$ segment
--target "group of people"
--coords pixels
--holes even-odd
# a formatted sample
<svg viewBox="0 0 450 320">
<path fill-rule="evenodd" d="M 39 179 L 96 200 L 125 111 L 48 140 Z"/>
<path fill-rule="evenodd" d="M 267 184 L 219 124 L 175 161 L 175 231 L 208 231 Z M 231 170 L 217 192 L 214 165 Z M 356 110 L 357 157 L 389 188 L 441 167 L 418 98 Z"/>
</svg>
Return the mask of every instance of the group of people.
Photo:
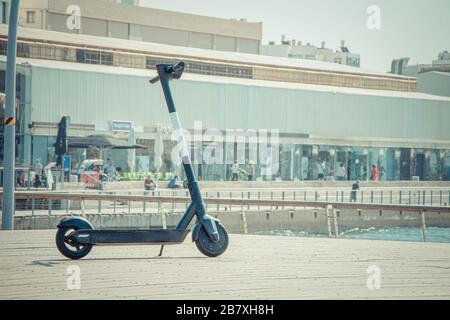
<svg viewBox="0 0 450 320">
<path fill-rule="evenodd" d="M 248 170 L 244 170 L 240 168 L 238 161 L 234 161 L 234 162 L 231 168 L 231 180 L 234 181 L 238 181 L 240 180 L 239 177 L 241 173 L 243 173 L 247 175 L 247 177 L 248 181 L 252 181 L 254 176 L 255 170 L 254 165 L 251 163 L 248 164 L 247 169 Z"/>
<path fill-rule="evenodd" d="M 385 171 L 384 167 L 382 167 L 378 168 L 376 165 L 372 165 L 370 175 L 370 179 L 371 181 L 375 181 L 382 180 Z M 345 168 L 343 163 L 340 163 L 339 166 L 336 171 L 336 180 L 341 181 L 343 181 L 347 179 L 347 169 Z"/>
</svg>

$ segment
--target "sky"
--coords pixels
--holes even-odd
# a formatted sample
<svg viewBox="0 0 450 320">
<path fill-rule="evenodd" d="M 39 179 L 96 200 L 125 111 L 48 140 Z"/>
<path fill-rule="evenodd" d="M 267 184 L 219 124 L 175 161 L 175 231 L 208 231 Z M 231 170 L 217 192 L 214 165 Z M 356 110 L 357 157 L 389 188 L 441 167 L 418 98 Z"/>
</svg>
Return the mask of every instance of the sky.
<svg viewBox="0 0 450 320">
<path fill-rule="evenodd" d="M 450 51 L 450 0 L 289 0 L 145 0 L 141 0 L 141 5 L 155 8 L 202 15 L 225 18 L 245 18 L 253 22 L 263 22 L 263 44 L 273 41 L 280 42 L 282 34 L 286 35 L 286 39 L 295 39 L 318 46 L 325 40 L 327 48 L 338 49 L 341 40 L 345 40 L 350 51 L 361 54 L 361 67 L 382 72 L 389 71 L 392 58 L 411 57 L 410 64 L 429 63 L 437 58 L 437 54 L 445 50 Z M 379 16 L 371 6 L 376 6 L 379 10 Z"/>
</svg>

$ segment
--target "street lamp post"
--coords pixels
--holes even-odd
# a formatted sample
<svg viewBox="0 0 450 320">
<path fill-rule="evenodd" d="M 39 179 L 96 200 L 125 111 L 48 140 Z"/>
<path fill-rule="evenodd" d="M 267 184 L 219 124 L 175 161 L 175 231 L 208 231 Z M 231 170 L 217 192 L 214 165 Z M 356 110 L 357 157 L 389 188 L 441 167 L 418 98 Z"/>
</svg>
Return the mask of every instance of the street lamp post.
<svg viewBox="0 0 450 320">
<path fill-rule="evenodd" d="M 12 0 L 11 3 L 8 35 L 7 48 L 7 59 L 6 82 L 6 101 L 4 139 L 4 160 L 3 183 L 3 203 L 2 226 L 2 230 L 13 230 L 13 222 L 15 207 L 15 199 L 14 195 L 15 183 L 15 124 L 16 120 L 15 115 L 16 89 L 16 61 L 17 39 L 18 13 L 20 0 Z"/>
</svg>

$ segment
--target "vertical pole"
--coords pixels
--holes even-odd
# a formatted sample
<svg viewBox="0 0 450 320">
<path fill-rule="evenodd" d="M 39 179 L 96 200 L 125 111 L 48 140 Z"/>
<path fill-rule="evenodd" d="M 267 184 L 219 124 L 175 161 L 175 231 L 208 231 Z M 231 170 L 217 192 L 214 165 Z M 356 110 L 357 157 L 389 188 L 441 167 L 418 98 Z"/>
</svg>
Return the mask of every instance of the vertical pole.
<svg viewBox="0 0 450 320">
<path fill-rule="evenodd" d="M 332 206 L 330 205 L 329 204 L 326 208 L 326 215 L 327 219 L 328 233 L 330 239 L 332 237 L 332 233 L 330 217 L 330 210 L 332 210 Z"/>
<path fill-rule="evenodd" d="M 128 214 L 132 213 L 131 212 L 131 202 L 129 198 L 128 200 Z M 131 192 L 128 193 L 129 197 L 131 196 Z"/>
<path fill-rule="evenodd" d="M 261 194 L 262 193 L 258 192 L 258 200 L 262 199 L 261 198 Z M 260 211 L 260 206 L 258 203 L 258 211 Z"/>
<path fill-rule="evenodd" d="M 293 199 L 295 202 L 296 198 L 296 191 L 294 191 L 293 195 Z M 296 208 L 294 204 L 293 209 L 294 211 Z"/>
<path fill-rule="evenodd" d="M 399 204 L 403 203 L 402 202 L 402 192 L 400 189 L 399 194 Z"/>
<path fill-rule="evenodd" d="M 52 200 L 50 199 L 48 199 L 48 215 L 52 215 Z"/>
<path fill-rule="evenodd" d="M 338 238 L 339 238 L 338 223 L 336 209 L 333 209 L 333 215 L 335 230 L 335 237 Z"/>
<path fill-rule="evenodd" d="M 3 203 L 2 226 L 2 230 L 13 230 L 13 219 L 15 211 L 15 199 L 14 195 L 15 181 L 15 127 L 16 83 L 16 61 L 18 13 L 20 0 L 11 1 L 7 48 L 7 59 L 6 82 L 6 104 L 5 117 L 4 140 L 4 161 L 3 184 Z"/>
<path fill-rule="evenodd" d="M 247 225 L 246 214 L 242 206 L 241 208 L 241 215 L 243 222 L 244 234 L 248 234 L 248 229 Z"/>
<path fill-rule="evenodd" d="M 423 237 L 425 243 L 427 240 L 427 230 L 425 217 L 425 213 L 424 211 L 420 211 L 420 213 L 422 220 L 422 225 Z"/>
<path fill-rule="evenodd" d="M 35 211 L 34 213 L 35 209 L 35 200 L 33 197 L 32 202 L 32 213 L 33 217 L 34 215 Z"/>
<path fill-rule="evenodd" d="M 383 202 L 383 190 L 381 190 L 380 199 L 381 205 Z"/>
<path fill-rule="evenodd" d="M 431 198 L 430 203 L 430 205 L 433 205 L 433 190 L 431 190 L 430 193 Z"/>
<path fill-rule="evenodd" d="M 252 199 L 251 198 L 251 194 L 252 193 L 248 192 L 248 200 Z M 250 203 L 247 207 L 247 210 L 250 210 Z"/>
<path fill-rule="evenodd" d="M 116 214 L 116 202 L 117 202 L 115 198 L 114 198 L 113 203 L 113 213 Z M 114 191 L 114 195 L 115 197 L 116 193 Z"/>
<path fill-rule="evenodd" d="M 217 212 L 221 211 L 220 210 L 220 205 L 221 204 L 217 203 Z M 217 192 L 217 199 L 220 200 L 220 192 Z"/>
</svg>

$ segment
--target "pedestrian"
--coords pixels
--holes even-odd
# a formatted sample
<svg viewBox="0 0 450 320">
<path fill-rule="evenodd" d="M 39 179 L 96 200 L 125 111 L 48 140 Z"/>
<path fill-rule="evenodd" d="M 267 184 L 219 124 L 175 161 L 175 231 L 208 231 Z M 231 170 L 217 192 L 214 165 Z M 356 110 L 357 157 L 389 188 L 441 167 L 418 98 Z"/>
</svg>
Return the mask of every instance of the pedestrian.
<svg viewBox="0 0 450 320">
<path fill-rule="evenodd" d="M 360 190 L 360 186 L 359 185 L 360 181 L 359 180 L 355 180 L 357 181 L 352 185 L 352 188 L 350 202 L 356 202 L 357 200 L 357 190 Z"/>
<path fill-rule="evenodd" d="M 376 166 L 374 165 L 372 165 L 370 180 L 373 181 L 377 181 L 378 179 L 378 170 Z"/>
<path fill-rule="evenodd" d="M 240 168 L 239 167 L 238 161 L 236 160 L 232 166 L 231 170 L 232 174 L 232 181 L 238 181 L 239 179 Z"/>
<path fill-rule="evenodd" d="M 144 186 L 146 191 L 150 190 L 151 191 L 156 189 L 157 187 L 157 185 L 155 181 L 149 176 L 148 175 L 144 182 Z"/>
<path fill-rule="evenodd" d="M 379 180 L 381 181 L 383 178 L 385 171 L 385 169 L 382 165 L 379 171 Z"/>
<path fill-rule="evenodd" d="M 254 167 L 252 163 L 249 163 L 247 172 L 248 174 L 248 181 L 252 181 L 254 176 Z"/>
<path fill-rule="evenodd" d="M 178 183 L 178 176 L 174 176 L 169 183 L 167 187 L 167 188 L 171 189 L 175 189 L 183 187 Z"/>
<path fill-rule="evenodd" d="M 324 180 L 325 172 L 323 164 L 318 161 L 316 161 L 316 163 L 317 169 L 316 169 L 318 173 L 318 179 L 319 181 L 323 181 Z"/>
<path fill-rule="evenodd" d="M 343 163 L 340 163 L 340 164 L 336 171 L 336 176 L 337 180 L 341 181 L 345 180 L 346 174 L 346 170 Z"/>
<path fill-rule="evenodd" d="M 35 178 L 34 185 L 36 188 L 40 188 L 42 185 L 41 179 L 43 167 L 39 159 L 37 159 L 34 164 L 33 169 L 35 174 Z"/>
</svg>

